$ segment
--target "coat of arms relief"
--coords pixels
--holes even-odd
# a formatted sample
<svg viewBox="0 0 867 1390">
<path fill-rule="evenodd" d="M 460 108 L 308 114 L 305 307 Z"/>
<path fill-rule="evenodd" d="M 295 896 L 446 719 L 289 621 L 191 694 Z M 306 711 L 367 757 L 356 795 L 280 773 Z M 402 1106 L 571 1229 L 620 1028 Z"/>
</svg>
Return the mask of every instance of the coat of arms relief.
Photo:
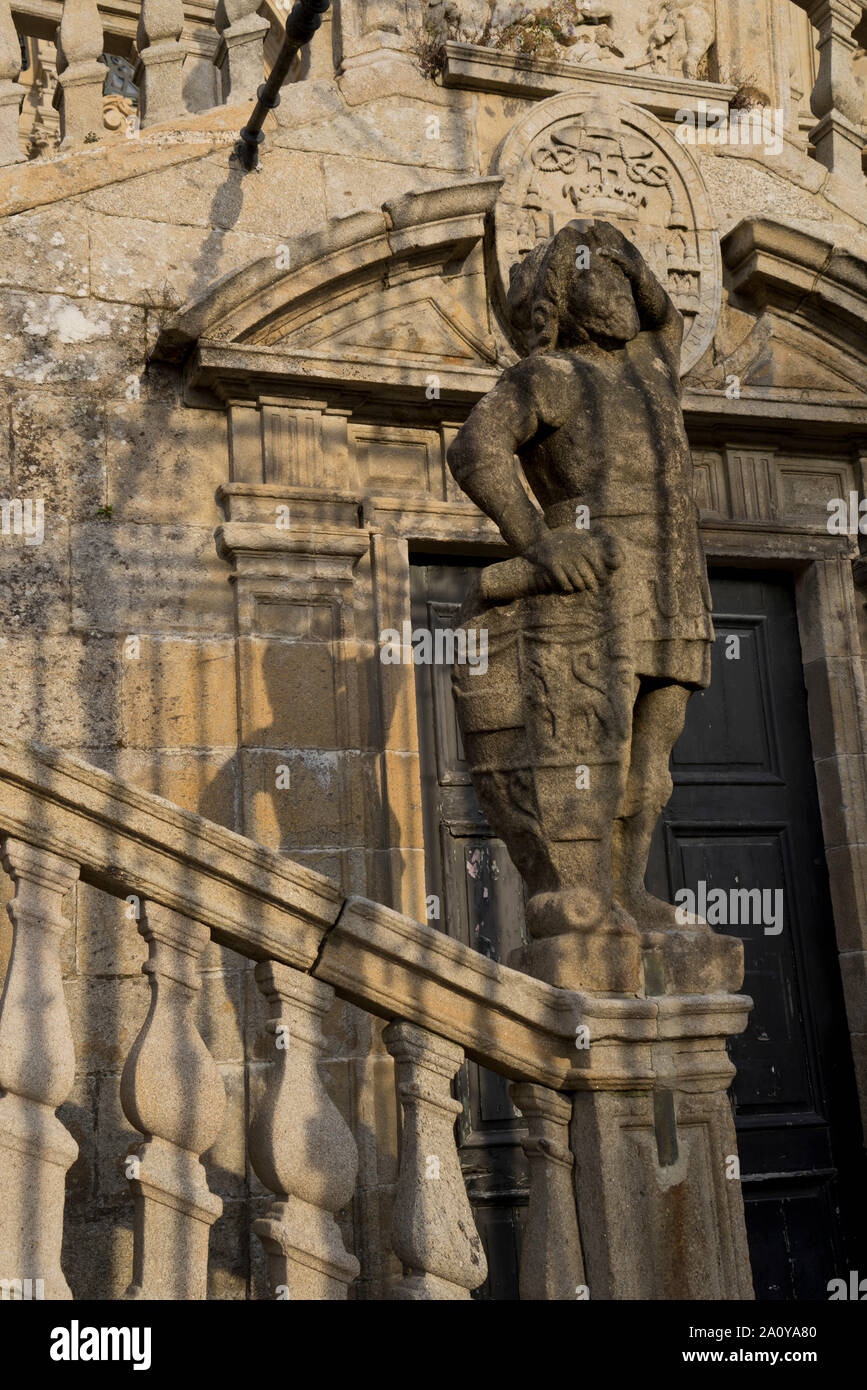
<svg viewBox="0 0 867 1390">
<path fill-rule="evenodd" d="M 708 54 L 715 37 L 714 0 L 581 0 L 429 0 L 425 27 L 438 41 L 456 40 L 544 58 L 638 72 L 694 78 L 705 76 Z"/>
<path fill-rule="evenodd" d="M 653 114 L 608 95 L 569 94 L 557 95 L 535 104 L 514 126 L 498 152 L 493 171 L 505 176 L 494 211 L 494 257 L 501 304 L 508 294 L 511 267 L 572 221 L 602 217 L 617 227 L 636 245 L 684 318 L 682 370 L 685 374 L 703 354 L 713 337 L 720 311 L 722 280 L 719 240 L 701 173 L 688 152 Z"/>
</svg>

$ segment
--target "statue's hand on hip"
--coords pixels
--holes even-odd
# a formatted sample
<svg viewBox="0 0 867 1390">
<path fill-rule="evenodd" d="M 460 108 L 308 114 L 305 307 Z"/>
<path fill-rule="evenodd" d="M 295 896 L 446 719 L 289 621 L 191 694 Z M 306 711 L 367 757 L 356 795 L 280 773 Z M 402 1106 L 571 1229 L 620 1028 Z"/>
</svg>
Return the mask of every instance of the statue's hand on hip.
<svg viewBox="0 0 867 1390">
<path fill-rule="evenodd" d="M 537 566 L 542 573 L 545 588 L 566 593 L 586 591 L 594 593 L 605 580 L 609 572 L 621 565 L 623 556 L 620 547 L 613 537 L 595 535 L 570 525 L 554 529 L 544 530 L 525 552 L 525 558 Z"/>
</svg>

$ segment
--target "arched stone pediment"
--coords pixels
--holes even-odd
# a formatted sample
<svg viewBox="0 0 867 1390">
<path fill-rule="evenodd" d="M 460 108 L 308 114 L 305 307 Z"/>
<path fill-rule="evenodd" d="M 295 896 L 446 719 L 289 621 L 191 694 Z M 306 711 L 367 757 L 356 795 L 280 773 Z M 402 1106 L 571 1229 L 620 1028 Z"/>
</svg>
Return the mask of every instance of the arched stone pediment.
<svg viewBox="0 0 867 1390">
<path fill-rule="evenodd" d="M 387 398 L 415 402 L 453 418 L 482 395 L 516 356 L 497 319 L 489 239 L 502 179 L 487 177 L 403 196 L 385 203 L 381 210 L 335 221 L 318 236 L 289 240 L 271 255 L 215 283 L 204 297 L 181 308 L 162 329 L 154 356 L 163 361 L 187 362 L 189 378 L 227 400 L 299 393 L 360 398 L 377 390 Z M 725 314 L 712 348 L 686 379 L 685 411 L 707 413 L 709 396 L 722 395 L 729 375 L 736 374 L 744 387 L 741 400 L 722 400 L 727 418 L 755 413 L 758 402 L 774 403 L 777 418 L 791 399 L 821 405 L 843 399 L 862 410 L 867 399 L 867 261 L 821 236 L 761 217 L 742 221 L 722 239 L 730 308 L 740 323 L 736 335 L 726 329 Z"/>
<path fill-rule="evenodd" d="M 867 260 L 821 237 L 767 218 L 743 220 L 723 238 L 722 246 L 730 293 L 735 302 L 757 315 L 757 324 L 739 352 L 745 363 L 755 359 L 760 339 L 764 339 L 764 381 L 768 385 L 825 391 L 835 388 L 846 394 L 867 392 Z"/>
<path fill-rule="evenodd" d="M 816 402 L 847 397 L 861 405 L 867 398 L 867 356 L 854 354 L 810 327 L 789 318 L 778 310 L 767 308 L 755 319 L 747 320 L 750 325 L 745 335 L 733 346 L 728 345 L 724 352 L 718 345 L 716 361 L 703 372 L 700 365 L 688 379 L 686 388 L 704 381 L 722 388 L 730 376 L 737 376 L 744 390 L 754 396 L 784 392 L 799 392 Z"/>
<path fill-rule="evenodd" d="M 273 254 L 216 283 L 204 298 L 181 308 L 162 329 L 154 355 L 161 360 L 190 361 L 193 378 L 235 393 L 243 380 L 258 386 L 288 377 L 351 383 L 358 380 L 423 391 L 430 376 L 438 376 L 440 391 L 470 398 L 489 388 L 492 372 L 503 351 L 514 360 L 501 337 L 499 346 L 487 297 L 483 244 L 487 215 L 499 190 L 501 178 L 485 178 L 392 199 L 377 213 L 361 213 L 333 222 L 320 236 L 290 239 Z"/>
</svg>

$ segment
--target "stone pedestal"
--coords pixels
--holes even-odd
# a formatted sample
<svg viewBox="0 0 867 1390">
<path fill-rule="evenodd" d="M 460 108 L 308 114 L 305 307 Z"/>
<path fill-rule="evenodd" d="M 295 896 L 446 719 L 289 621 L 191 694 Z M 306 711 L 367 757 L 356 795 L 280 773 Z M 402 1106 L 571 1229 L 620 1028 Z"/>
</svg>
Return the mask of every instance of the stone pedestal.
<svg viewBox="0 0 867 1390">
<path fill-rule="evenodd" d="M 612 1049 L 602 1038 L 593 1040 L 600 1023 L 591 1022 L 586 1088 L 574 1095 L 570 1143 L 575 1162 L 574 1177 L 587 1289 L 590 1300 L 740 1300 L 753 1298 L 734 1126 L 727 1091 L 734 1072 L 725 1050 L 725 1036 L 743 1029 L 751 1001 L 743 997 L 718 994 L 666 996 L 647 1000 L 656 1004 L 655 1036 Z"/>
<path fill-rule="evenodd" d="M 580 1029 L 575 1042 L 586 1068 L 585 1088 L 574 1094 L 570 1139 L 586 1285 L 591 1299 L 749 1299 L 752 1293 L 735 1132 L 727 1090 L 734 1075 L 724 1042 L 744 1028 L 752 1001 L 737 994 L 743 979 L 743 943 L 700 926 L 680 930 L 576 933 L 538 940 L 511 955 L 509 964 L 558 986 L 588 993 L 586 1035 Z M 652 1014 L 631 1017 L 615 1042 L 611 1024 L 596 1012 L 602 1007 L 626 1019 L 637 993 L 653 1010 Z"/>
</svg>

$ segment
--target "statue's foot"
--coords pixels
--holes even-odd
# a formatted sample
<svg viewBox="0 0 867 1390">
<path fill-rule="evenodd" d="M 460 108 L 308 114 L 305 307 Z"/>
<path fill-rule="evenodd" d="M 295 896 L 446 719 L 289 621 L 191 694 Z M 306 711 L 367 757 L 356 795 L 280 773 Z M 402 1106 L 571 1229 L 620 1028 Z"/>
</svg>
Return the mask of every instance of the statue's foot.
<svg viewBox="0 0 867 1390">
<path fill-rule="evenodd" d="M 634 920 L 610 896 L 583 887 L 537 893 L 527 904 L 527 925 L 532 939 L 529 944 L 510 953 L 508 964 L 513 968 L 542 979 L 559 988 L 632 995 L 640 988 L 640 973 L 642 938 Z"/>
<path fill-rule="evenodd" d="M 619 906 L 638 924 L 640 931 L 710 930 L 706 921 L 701 917 L 670 904 L 643 890 L 620 894 L 618 900 Z"/>
<path fill-rule="evenodd" d="M 574 932 L 588 932 L 599 931 L 618 934 L 634 934 L 638 928 L 636 921 L 623 907 L 608 896 L 585 887 L 540 893 L 531 898 L 527 906 L 527 925 L 531 937 L 535 939 L 554 937 Z"/>
</svg>

